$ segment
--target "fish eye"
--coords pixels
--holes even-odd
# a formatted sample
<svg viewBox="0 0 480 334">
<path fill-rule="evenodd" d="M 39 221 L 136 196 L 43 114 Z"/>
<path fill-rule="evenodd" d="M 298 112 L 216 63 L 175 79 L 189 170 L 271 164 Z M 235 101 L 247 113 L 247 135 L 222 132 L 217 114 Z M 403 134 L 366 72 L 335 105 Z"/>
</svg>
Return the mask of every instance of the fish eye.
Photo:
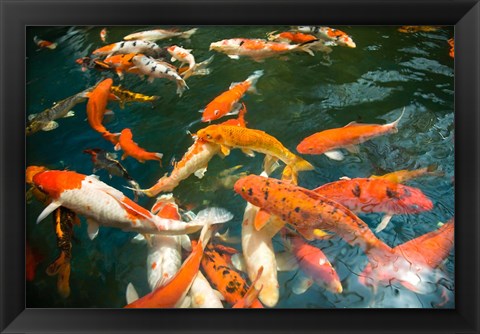
<svg viewBox="0 0 480 334">
<path fill-rule="evenodd" d="M 212 136 L 210 134 L 206 134 L 206 138 L 208 139 L 212 139 Z"/>
<path fill-rule="evenodd" d="M 214 113 L 215 117 L 216 116 L 219 114 L 219 110 L 215 110 Z"/>
</svg>

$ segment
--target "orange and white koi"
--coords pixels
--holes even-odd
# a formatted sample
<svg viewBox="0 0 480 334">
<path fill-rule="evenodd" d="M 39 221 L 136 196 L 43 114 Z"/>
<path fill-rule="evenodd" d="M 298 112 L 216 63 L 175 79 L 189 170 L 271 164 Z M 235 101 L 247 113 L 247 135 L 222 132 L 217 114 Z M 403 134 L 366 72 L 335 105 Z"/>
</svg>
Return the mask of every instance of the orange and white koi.
<svg viewBox="0 0 480 334">
<path fill-rule="evenodd" d="M 211 72 L 207 67 L 211 62 L 213 60 L 213 56 L 208 59 L 207 60 L 197 64 L 194 57 L 191 53 L 192 50 L 185 49 L 180 47 L 176 45 L 173 45 L 167 48 L 167 50 L 170 54 L 172 56 L 171 60 L 173 63 L 176 59 L 182 63 L 188 63 L 188 69 L 184 70 L 181 68 L 178 69 L 179 74 L 186 80 L 188 78 L 193 75 L 207 75 Z"/>
<path fill-rule="evenodd" d="M 162 218 L 154 215 L 125 196 L 122 192 L 100 181 L 96 178 L 71 171 L 48 170 L 34 175 L 33 180 L 34 185 L 51 197 L 52 201 L 37 218 L 37 224 L 57 208 L 63 206 L 87 218 L 89 236 L 93 239 L 98 233 L 98 226 L 114 227 L 143 234 L 160 234 L 175 235 L 192 233 L 198 231 L 209 221 L 224 222 L 232 218 L 231 214 L 224 209 L 214 208 L 208 208 L 199 212 L 195 219 L 189 223 L 178 220 Z"/>
<path fill-rule="evenodd" d="M 162 153 L 148 152 L 142 148 L 138 146 L 138 144 L 133 141 L 133 134 L 129 128 L 126 128 L 121 131 L 120 136 L 118 142 L 115 146 L 115 150 L 123 150 L 123 154 L 121 158 L 122 160 L 129 156 L 137 160 L 142 163 L 148 160 L 155 160 L 161 162 L 163 155 Z"/>
<path fill-rule="evenodd" d="M 87 103 L 87 118 L 88 122 L 93 129 L 103 135 L 101 136 L 115 145 L 118 141 L 118 134 L 114 134 L 109 132 L 102 123 L 104 116 L 107 111 L 106 108 L 109 98 L 114 99 L 118 99 L 109 91 L 113 83 L 113 79 L 107 78 L 98 84 L 91 92 L 87 93 L 89 99 Z"/>
<path fill-rule="evenodd" d="M 303 33 L 313 34 L 324 40 L 330 41 L 338 45 L 353 48 L 357 47 L 352 38 L 347 34 L 340 30 L 328 27 L 314 26 L 298 26 L 293 28 Z"/>
<path fill-rule="evenodd" d="M 268 40 L 279 42 L 294 43 L 298 44 L 311 43 L 309 48 L 313 51 L 318 51 L 326 53 L 330 53 L 332 51 L 331 44 L 333 43 L 321 40 L 317 37 L 313 35 L 309 34 L 305 34 L 300 32 L 292 32 L 283 32 L 276 34 L 272 32 L 267 35 Z"/>
<path fill-rule="evenodd" d="M 92 51 L 92 54 L 99 56 L 109 56 L 120 53 L 122 54 L 137 53 L 141 53 L 146 55 L 155 57 L 161 54 L 162 48 L 155 43 L 147 41 L 137 40 L 139 41 L 124 41 L 111 44 L 102 47 Z"/>
<path fill-rule="evenodd" d="M 155 185 L 144 191 L 148 196 L 152 197 L 161 192 L 165 192 L 172 191 L 179 183 L 193 174 L 199 178 L 203 178 L 209 162 L 215 155 L 220 153 L 220 147 L 214 143 L 210 143 L 200 139 L 196 139 L 194 143 L 189 148 L 180 161 L 176 163 L 173 170 L 169 176 L 166 175 L 159 179 Z M 246 113 L 245 105 L 244 108 L 240 111 L 237 119 L 231 119 L 221 124 L 228 124 L 234 126 L 245 126 L 244 114 Z"/>
<path fill-rule="evenodd" d="M 297 152 L 304 154 L 326 154 L 330 159 L 339 160 L 343 160 L 343 155 L 337 148 L 345 148 L 350 151 L 358 153 L 358 149 L 355 145 L 359 144 L 379 136 L 398 132 L 398 125 L 404 113 L 404 108 L 399 118 L 395 121 L 384 125 L 374 124 L 361 124 L 352 122 L 341 128 L 328 129 L 314 134 L 302 140 L 297 147 Z"/>
<path fill-rule="evenodd" d="M 188 39 L 198 30 L 198 28 L 194 28 L 189 30 L 181 32 L 174 30 L 157 29 L 153 30 L 139 32 L 130 34 L 124 37 L 123 39 L 128 41 L 135 40 L 153 41 L 173 38 L 174 37 L 178 37 Z"/>
<path fill-rule="evenodd" d="M 172 65 L 168 63 L 149 57 L 145 55 L 137 55 L 132 58 L 132 61 L 141 74 L 148 76 L 148 81 L 152 83 L 155 78 L 166 78 L 177 83 L 177 93 L 180 97 L 188 87 L 183 78 L 177 73 L 176 68 Z"/>
<path fill-rule="evenodd" d="M 123 79 L 123 73 L 125 72 L 127 73 L 140 74 L 140 71 L 138 69 L 134 68 L 135 66 L 132 61 L 133 57 L 139 54 L 136 53 L 130 53 L 126 54 L 119 54 L 107 57 L 102 61 L 106 64 L 113 68 L 120 79 Z"/>
<path fill-rule="evenodd" d="M 231 262 L 230 258 L 232 254 L 236 253 L 236 250 L 225 246 L 216 247 L 209 243 L 206 248 L 201 263 L 203 271 L 209 280 L 213 285 L 224 297 L 226 302 L 233 305 L 241 300 L 248 290 L 247 283 L 239 273 L 230 266 Z M 253 308 L 263 307 L 260 302 L 257 300 L 251 304 Z"/>
<path fill-rule="evenodd" d="M 246 154 L 252 156 L 254 151 L 262 153 L 267 155 L 266 161 L 276 160 L 279 159 L 297 171 L 313 170 L 314 168 L 310 163 L 294 154 L 284 147 L 282 143 L 272 136 L 263 131 L 235 126 L 221 125 L 211 125 L 198 131 L 196 135 L 200 139 L 220 145 L 222 154 L 227 155 L 230 153 L 230 148 L 240 148 Z"/>
<path fill-rule="evenodd" d="M 57 43 L 56 43 L 41 39 L 36 36 L 34 36 L 34 42 L 41 48 L 47 48 L 52 50 L 56 48 L 57 47 Z"/>
<path fill-rule="evenodd" d="M 264 70 L 259 70 L 250 75 L 245 81 L 238 83 L 231 83 L 229 90 L 224 92 L 215 98 L 203 109 L 202 122 L 209 122 L 220 118 L 225 115 L 236 114 L 241 110 L 242 105 L 238 102 L 246 92 L 256 92 L 256 83 L 263 74 Z"/>
<path fill-rule="evenodd" d="M 412 179 L 424 176 L 444 176 L 444 172 L 437 169 L 437 165 L 430 165 L 430 166 L 413 170 L 400 170 L 382 175 L 372 175 L 368 178 L 373 179 L 381 179 L 386 180 L 397 183 L 404 183 Z"/>
<path fill-rule="evenodd" d="M 222 300 L 224 299 L 220 292 L 212 288 L 210 284 L 201 271 L 199 271 L 190 289 L 189 294 L 191 301 L 191 308 L 223 308 Z"/>
<path fill-rule="evenodd" d="M 198 242 L 192 247 L 192 251 L 175 276 L 164 285 L 157 288 L 155 290 L 139 299 L 135 299 L 138 295 L 131 284 L 127 289 L 127 300 L 128 304 L 124 308 L 171 308 L 181 306 L 185 298 L 199 271 L 202 258 L 204 254 L 204 249 L 211 235 L 211 230 L 210 225 L 208 222 L 203 228 Z"/>
<path fill-rule="evenodd" d="M 210 49 L 218 52 L 225 53 L 230 59 L 239 59 L 240 56 L 247 56 L 256 61 L 262 61 L 266 58 L 278 55 L 300 51 L 305 52 L 313 56 L 314 54 L 311 49 L 312 42 L 307 42 L 303 44 L 294 44 L 266 41 L 268 40 L 258 39 L 234 38 L 214 42 L 210 44 Z"/>
<path fill-rule="evenodd" d="M 434 207 L 432 201 L 419 189 L 382 179 L 355 178 L 347 180 L 340 180 L 323 185 L 313 190 L 314 192 L 328 198 L 341 204 L 353 211 L 363 213 L 383 212 L 385 215 L 381 222 L 374 231 L 379 232 L 383 230 L 391 219 L 394 214 L 407 214 L 418 213 L 431 210 Z"/>
<path fill-rule="evenodd" d="M 100 32 L 100 38 L 102 42 L 106 43 L 106 40 L 108 32 L 107 28 L 103 28 Z"/>
</svg>

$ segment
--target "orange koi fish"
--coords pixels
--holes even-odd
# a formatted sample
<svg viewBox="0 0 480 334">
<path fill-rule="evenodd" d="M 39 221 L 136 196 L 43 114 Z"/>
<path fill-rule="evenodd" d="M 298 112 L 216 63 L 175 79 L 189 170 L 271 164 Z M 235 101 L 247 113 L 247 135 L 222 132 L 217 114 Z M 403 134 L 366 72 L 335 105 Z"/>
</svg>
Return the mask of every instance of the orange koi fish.
<svg viewBox="0 0 480 334">
<path fill-rule="evenodd" d="M 188 223 L 179 220 L 167 219 L 154 215 L 125 196 L 122 192 L 100 181 L 96 178 L 71 171 L 48 170 L 34 175 L 33 182 L 36 187 L 51 197 L 52 201 L 37 218 L 37 224 L 57 208 L 63 206 L 87 218 L 89 238 L 93 239 L 97 236 L 99 225 L 118 228 L 143 234 L 162 234 L 173 235 L 193 233 L 202 228 L 207 221 L 217 223 L 231 219 L 231 214 L 225 210 L 217 208 L 208 208 L 199 212 L 195 219 Z"/>
<path fill-rule="evenodd" d="M 198 30 L 198 28 L 194 28 L 189 30 L 181 32 L 174 30 L 157 29 L 146 31 L 130 34 L 124 37 L 123 39 L 128 41 L 132 40 L 136 40 L 153 41 L 172 38 L 177 37 L 188 39 Z"/>
<path fill-rule="evenodd" d="M 325 154 L 330 158 L 336 160 L 343 160 L 343 154 L 336 149 L 341 148 L 345 148 L 353 152 L 358 152 L 356 145 L 379 136 L 398 132 L 397 126 L 404 113 L 404 108 L 402 113 L 396 121 L 384 125 L 372 124 L 361 124 L 352 122 L 341 128 L 336 128 L 322 131 L 314 134 L 302 140 L 297 147 L 297 152 L 304 154 Z"/>
<path fill-rule="evenodd" d="M 212 284 L 224 297 L 226 302 L 233 305 L 242 300 L 248 290 L 246 281 L 243 278 L 239 273 L 230 267 L 230 256 L 238 251 L 234 249 L 220 245 L 220 247 L 209 244 L 206 248 L 201 262 L 204 273 Z M 263 308 L 260 302 L 257 300 L 252 303 L 252 308 Z"/>
<path fill-rule="evenodd" d="M 325 288 L 333 293 L 342 293 L 343 288 L 337 273 L 324 253 L 320 249 L 309 244 L 301 237 L 288 232 L 288 240 L 284 240 L 288 248 L 290 248 L 297 261 L 300 268 L 308 276 L 300 281 L 293 291 L 296 294 L 302 294 L 314 283 L 321 287 Z"/>
<path fill-rule="evenodd" d="M 209 103 L 203 111 L 202 122 L 209 122 L 220 118 L 228 114 L 237 114 L 240 110 L 242 106 L 238 102 L 246 92 L 255 92 L 256 90 L 255 85 L 258 80 L 263 74 L 263 70 L 255 71 L 255 72 L 244 81 L 239 83 L 232 83 L 229 90 L 219 95 Z"/>
<path fill-rule="evenodd" d="M 376 175 L 372 175 L 368 178 L 373 179 L 381 179 L 386 180 L 397 183 L 404 183 L 412 179 L 417 178 L 423 176 L 444 176 L 444 172 L 437 170 L 437 165 L 430 165 L 430 166 L 414 170 L 401 170 L 393 172 L 378 176 Z"/>
<path fill-rule="evenodd" d="M 224 53 L 231 59 L 239 59 L 240 56 L 247 56 L 258 62 L 262 61 L 266 58 L 292 52 L 302 51 L 314 56 L 314 54 L 311 49 L 311 42 L 307 42 L 303 44 L 293 44 L 274 42 L 270 42 L 266 40 L 260 39 L 233 38 L 211 43 L 209 50 L 213 50 Z"/>
<path fill-rule="evenodd" d="M 175 164 L 175 167 L 169 176 L 166 175 L 159 179 L 155 185 L 143 191 L 150 197 L 156 196 L 158 193 L 171 191 L 183 180 L 193 174 L 199 178 L 203 177 L 207 169 L 208 163 L 213 157 L 216 154 L 220 154 L 220 147 L 214 143 L 210 143 L 200 139 L 196 139 L 194 143 L 187 151 L 179 162 Z M 243 109 L 240 111 L 237 119 L 231 119 L 223 123 L 233 126 L 241 126 L 245 127 L 246 123 L 244 119 L 244 115 L 246 112 L 246 108 L 243 104 Z"/>
<path fill-rule="evenodd" d="M 124 72 L 136 74 L 140 74 L 140 72 L 135 66 L 132 60 L 132 58 L 139 54 L 135 53 L 130 53 L 126 54 L 119 54 L 107 57 L 102 61 L 106 64 L 115 70 L 116 74 L 118 75 L 120 79 L 123 79 L 123 74 Z"/>
<path fill-rule="evenodd" d="M 192 247 L 192 251 L 175 276 L 166 284 L 157 288 L 152 292 L 139 299 L 131 301 L 132 298 L 127 298 L 128 305 L 124 308 L 171 308 L 180 306 L 185 298 L 199 270 L 201 261 L 204 254 L 205 243 L 206 245 L 211 235 L 210 223 L 207 223 L 203 228 L 198 243 Z M 132 295 L 136 295 L 135 291 Z M 127 292 L 127 295 L 132 293 Z"/>
<path fill-rule="evenodd" d="M 296 30 L 305 33 L 313 34 L 324 40 L 330 41 L 338 45 L 352 48 L 356 48 L 356 45 L 350 36 L 344 32 L 340 30 L 328 27 L 306 26 L 299 26 L 293 28 Z"/>
<path fill-rule="evenodd" d="M 102 42 L 106 43 L 107 34 L 108 34 L 107 28 L 103 28 L 100 32 L 100 38 Z"/>
<path fill-rule="evenodd" d="M 222 152 L 226 157 L 230 152 L 230 148 L 240 148 L 246 154 L 252 156 L 254 150 L 267 155 L 266 161 L 270 161 L 279 159 L 289 166 L 293 168 L 297 171 L 313 170 L 314 168 L 310 163 L 294 154 L 284 147 L 282 143 L 272 136 L 263 131 L 235 126 L 221 125 L 212 125 L 198 131 L 196 135 L 199 139 L 214 143 L 220 146 Z"/>
<path fill-rule="evenodd" d="M 454 38 L 450 38 L 448 41 L 449 46 L 450 44 L 450 49 L 449 56 L 452 58 L 454 58 Z"/>
<path fill-rule="evenodd" d="M 134 41 L 124 41 L 107 45 L 97 49 L 91 53 L 98 56 L 106 56 L 108 57 L 114 54 L 121 53 L 119 54 L 140 53 L 150 56 L 157 56 L 162 53 L 162 48 L 155 43 L 147 41 L 138 40 Z"/>
<path fill-rule="evenodd" d="M 299 44 L 307 42 L 316 41 L 319 39 L 315 36 L 309 34 L 305 34 L 300 32 L 283 32 L 276 34 L 274 33 L 276 32 L 272 32 L 268 34 L 268 40 L 272 40 L 280 42 L 294 43 Z"/>
<path fill-rule="evenodd" d="M 29 166 L 26 170 L 25 179 L 26 183 L 32 187 L 27 191 L 26 195 L 27 201 L 28 203 L 31 199 L 33 197 L 39 201 L 44 204 L 48 204 L 50 200 L 50 198 L 43 192 L 34 185 L 33 180 L 33 176 L 38 173 L 48 170 L 48 168 L 41 166 Z"/>
<path fill-rule="evenodd" d="M 25 256 L 26 256 L 25 261 L 25 266 L 26 264 L 25 270 L 26 280 L 31 282 L 35 279 L 36 271 L 38 265 L 43 259 L 43 257 L 38 251 L 31 247 L 28 241 L 26 241 Z"/>
<path fill-rule="evenodd" d="M 45 40 L 41 39 L 36 36 L 34 38 L 34 42 L 41 48 L 47 48 L 52 50 L 56 48 L 57 47 L 57 43 L 55 43 Z"/>
<path fill-rule="evenodd" d="M 91 127 L 96 131 L 102 134 L 102 137 L 109 141 L 115 145 L 118 141 L 118 134 L 111 133 L 106 129 L 102 123 L 105 113 L 107 112 L 106 107 L 109 98 L 114 100 L 119 99 L 111 93 L 110 89 L 113 83 L 113 79 L 107 78 L 98 84 L 91 92 L 87 93 L 89 99 L 87 105 L 87 119 Z"/>
<path fill-rule="evenodd" d="M 433 205 L 430 199 L 423 194 L 421 190 L 383 179 L 356 178 L 348 180 L 340 180 L 323 185 L 313 190 L 314 192 L 328 198 L 341 204 L 353 211 L 362 213 L 383 212 L 385 215 L 381 222 L 375 230 L 377 233 L 383 230 L 391 219 L 394 214 L 409 214 L 432 210 Z"/>
<path fill-rule="evenodd" d="M 46 270 L 47 275 L 51 276 L 58 275 L 57 282 L 57 290 L 62 298 L 67 298 L 70 294 L 71 251 L 73 234 L 73 224 L 80 224 L 80 221 L 74 212 L 64 207 L 60 207 L 54 211 L 53 218 L 53 223 L 57 240 L 57 246 L 60 250 L 60 254 L 55 261 L 48 266 Z"/>
<path fill-rule="evenodd" d="M 398 28 L 398 31 L 402 33 L 406 33 L 425 32 L 433 32 L 438 30 L 438 27 L 432 26 L 400 26 L 402 27 Z"/>
<path fill-rule="evenodd" d="M 129 128 L 124 128 L 121 132 L 118 143 L 115 147 L 115 150 L 123 150 L 122 160 L 129 156 L 133 157 L 140 162 L 143 163 L 147 160 L 156 160 L 161 162 L 161 158 L 164 157 L 162 153 L 147 152 L 147 151 L 137 145 L 133 140 L 133 134 Z"/>
</svg>

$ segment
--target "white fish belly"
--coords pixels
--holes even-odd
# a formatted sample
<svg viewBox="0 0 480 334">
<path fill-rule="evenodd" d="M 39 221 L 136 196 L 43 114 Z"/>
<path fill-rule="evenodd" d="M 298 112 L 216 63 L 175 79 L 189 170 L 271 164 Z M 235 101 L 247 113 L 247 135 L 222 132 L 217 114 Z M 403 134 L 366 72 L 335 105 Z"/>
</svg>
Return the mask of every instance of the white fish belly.
<svg viewBox="0 0 480 334">
<path fill-rule="evenodd" d="M 152 245 L 149 248 L 147 259 L 147 272 L 148 282 L 151 289 L 152 290 L 168 282 L 178 271 L 182 264 L 179 237 L 175 236 L 151 235 L 151 241 Z"/>
</svg>

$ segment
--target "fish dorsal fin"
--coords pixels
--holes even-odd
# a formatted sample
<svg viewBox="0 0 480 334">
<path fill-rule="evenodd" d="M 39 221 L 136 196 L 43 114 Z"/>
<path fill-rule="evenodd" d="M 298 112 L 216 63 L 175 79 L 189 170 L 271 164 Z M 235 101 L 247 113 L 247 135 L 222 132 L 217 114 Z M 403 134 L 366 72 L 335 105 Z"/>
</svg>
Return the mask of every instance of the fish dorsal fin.
<svg viewBox="0 0 480 334">
<path fill-rule="evenodd" d="M 359 126 L 366 125 L 364 124 L 358 123 L 355 121 L 353 121 L 344 126 L 344 128 L 349 127 Z"/>
<path fill-rule="evenodd" d="M 139 299 L 138 293 L 137 292 L 132 283 L 130 283 L 127 285 L 126 294 L 126 298 L 127 304 L 130 304 L 134 302 Z"/>
<path fill-rule="evenodd" d="M 52 201 L 41 213 L 38 217 L 36 222 L 37 224 L 44 219 L 51 213 L 61 206 L 63 204 L 59 201 Z"/>
</svg>

